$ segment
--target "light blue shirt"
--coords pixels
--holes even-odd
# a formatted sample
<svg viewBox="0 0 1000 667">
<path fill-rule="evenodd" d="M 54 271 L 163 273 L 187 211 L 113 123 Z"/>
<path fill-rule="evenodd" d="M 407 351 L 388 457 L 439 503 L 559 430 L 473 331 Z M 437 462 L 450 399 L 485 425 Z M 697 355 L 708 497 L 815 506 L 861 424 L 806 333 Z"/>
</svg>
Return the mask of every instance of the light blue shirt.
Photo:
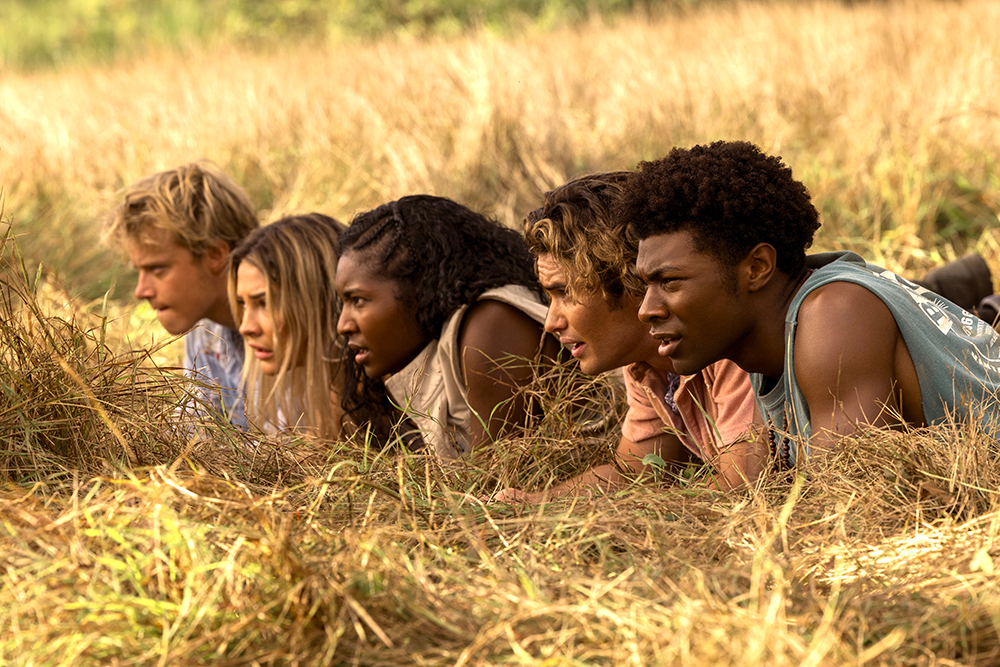
<svg viewBox="0 0 1000 667">
<path fill-rule="evenodd" d="M 245 400 L 243 392 L 239 389 L 244 360 L 244 342 L 239 332 L 208 319 L 202 319 L 185 337 L 184 366 L 193 378 L 212 386 L 204 388 L 201 399 L 212 406 L 232 424 L 244 430 L 249 430 L 245 412 Z"/>
<path fill-rule="evenodd" d="M 940 296 L 879 267 L 868 264 L 857 254 L 850 252 L 831 252 L 807 256 L 806 266 L 813 270 L 789 304 L 785 324 L 785 360 L 783 376 L 774 380 L 752 372 L 750 378 L 761 413 L 771 429 L 779 455 L 787 452 L 788 462 L 794 465 L 799 455 L 799 446 L 778 432 L 802 439 L 801 456 L 809 457 L 811 429 L 809 409 L 794 374 L 794 346 L 799 309 L 806 296 L 814 290 L 832 282 L 847 282 L 861 285 L 880 298 L 893 315 L 913 361 L 920 385 L 924 417 L 928 424 L 944 423 L 951 419 L 973 421 L 992 438 L 1000 436 L 1000 335 L 985 322 Z"/>
</svg>

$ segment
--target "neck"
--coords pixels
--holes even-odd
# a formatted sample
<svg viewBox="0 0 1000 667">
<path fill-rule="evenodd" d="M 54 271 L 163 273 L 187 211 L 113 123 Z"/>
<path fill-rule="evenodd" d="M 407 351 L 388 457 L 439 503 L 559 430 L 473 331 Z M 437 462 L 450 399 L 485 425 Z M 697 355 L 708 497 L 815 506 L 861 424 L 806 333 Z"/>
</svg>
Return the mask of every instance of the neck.
<svg viewBox="0 0 1000 667">
<path fill-rule="evenodd" d="M 217 298 L 209 312 L 205 315 L 208 319 L 234 330 L 237 330 L 237 324 L 233 318 L 228 298 L 224 293 L 221 298 Z"/>
<path fill-rule="evenodd" d="M 754 355 L 756 363 L 738 364 L 749 372 L 757 372 L 769 377 L 779 378 L 785 371 L 785 321 L 790 304 L 812 271 L 803 268 L 799 274 L 777 285 L 768 297 L 770 305 L 758 310 L 767 316 L 760 321 L 758 334 L 751 348 L 760 352 Z"/>
</svg>

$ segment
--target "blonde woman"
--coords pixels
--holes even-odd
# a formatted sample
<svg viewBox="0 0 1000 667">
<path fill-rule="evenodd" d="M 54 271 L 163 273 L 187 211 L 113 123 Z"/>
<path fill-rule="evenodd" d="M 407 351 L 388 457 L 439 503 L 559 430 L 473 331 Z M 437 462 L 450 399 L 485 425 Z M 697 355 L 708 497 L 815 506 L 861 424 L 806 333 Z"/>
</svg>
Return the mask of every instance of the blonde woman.
<svg viewBox="0 0 1000 667">
<path fill-rule="evenodd" d="M 342 381 L 339 366 L 341 350 L 336 331 L 338 313 L 334 279 L 339 254 L 337 236 L 344 228 L 337 220 L 324 215 L 315 213 L 281 219 L 254 232 L 232 253 L 229 271 L 229 291 L 233 314 L 246 345 L 246 359 L 242 381 L 247 395 L 247 417 L 266 431 L 289 430 L 333 440 L 340 435 L 342 414 L 336 389 Z"/>
</svg>

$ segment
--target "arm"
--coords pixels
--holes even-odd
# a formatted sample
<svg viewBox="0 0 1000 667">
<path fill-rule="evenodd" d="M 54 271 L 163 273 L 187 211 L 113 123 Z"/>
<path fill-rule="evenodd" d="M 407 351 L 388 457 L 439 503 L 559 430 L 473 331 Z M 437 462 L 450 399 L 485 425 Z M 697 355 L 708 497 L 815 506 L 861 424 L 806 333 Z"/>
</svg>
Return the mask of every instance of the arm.
<svg viewBox="0 0 1000 667">
<path fill-rule="evenodd" d="M 899 424 L 900 409 L 897 356 L 910 359 L 894 317 L 881 300 L 862 286 L 838 281 L 818 288 L 806 298 L 800 309 L 794 352 L 794 374 L 808 406 L 811 426 L 811 444 L 815 450 L 831 450 L 844 435 L 853 435 L 862 425 L 882 426 Z M 919 384 L 909 360 L 912 376 L 903 383 L 909 394 L 915 390 L 919 402 Z"/>
<path fill-rule="evenodd" d="M 690 454 L 677 437 L 671 434 L 660 434 L 636 444 L 623 436 L 617 448 L 617 457 L 626 471 L 626 475 L 615 465 L 608 464 L 596 467 L 548 489 L 532 493 L 513 488 L 504 489 L 496 495 L 495 500 L 499 502 L 511 502 L 540 503 L 553 498 L 569 495 L 578 495 L 587 492 L 608 493 L 622 488 L 632 481 L 647 481 L 656 474 L 652 467 L 643 463 L 644 456 L 651 454 L 657 455 L 673 467 L 686 463 Z"/>
<path fill-rule="evenodd" d="M 510 432 L 511 426 L 524 426 L 528 417 L 526 398 L 520 390 L 534 379 L 534 370 L 530 361 L 539 353 L 540 344 L 545 355 L 554 357 L 558 350 L 557 342 L 548 335 L 542 344 L 543 331 L 541 325 L 516 308 L 495 300 L 484 300 L 473 305 L 466 313 L 459 339 L 469 406 L 474 413 L 470 430 L 472 448 Z"/>
<path fill-rule="evenodd" d="M 756 481 L 766 464 L 769 456 L 769 446 L 761 437 L 763 430 L 763 421 L 757 408 L 748 374 L 733 362 L 724 359 L 701 372 L 710 388 L 708 398 L 714 405 L 714 423 L 710 427 L 718 439 L 717 444 L 702 443 L 716 472 L 709 486 L 725 491 L 733 490 Z"/>
<path fill-rule="evenodd" d="M 725 491 L 736 490 L 747 484 L 753 484 L 760 475 L 766 464 L 769 453 L 767 444 L 761 440 L 759 432 L 756 437 L 735 442 L 727 446 L 714 462 L 718 474 L 712 480 L 710 486 L 719 490 Z"/>
</svg>

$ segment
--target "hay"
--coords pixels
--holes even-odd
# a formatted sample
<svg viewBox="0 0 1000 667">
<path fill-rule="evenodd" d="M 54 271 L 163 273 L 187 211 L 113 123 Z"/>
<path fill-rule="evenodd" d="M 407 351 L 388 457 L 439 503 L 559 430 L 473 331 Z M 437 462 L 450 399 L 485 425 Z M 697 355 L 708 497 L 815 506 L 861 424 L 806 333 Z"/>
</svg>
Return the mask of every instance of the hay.
<svg viewBox="0 0 1000 667">
<path fill-rule="evenodd" d="M 902 433 L 876 431 L 843 442 L 836 452 L 796 476 L 771 471 L 751 489 L 727 495 L 710 491 L 698 475 L 594 498 L 567 498 L 541 507 L 491 505 L 480 499 L 512 479 L 540 486 L 605 460 L 615 435 L 574 434 L 572 416 L 601 405 L 609 415 L 621 407 L 606 377 L 591 383 L 571 374 L 540 378 L 538 399 L 551 401 L 530 437 L 508 438 L 461 467 L 442 466 L 428 456 L 367 448 L 363 432 L 337 443 L 254 439 L 190 415 L 191 385 L 130 351 L 116 351 L 80 320 L 46 317 L 23 274 L 8 269 L 4 316 L 2 466 L 8 482 L 0 491 L 0 664 L 325 665 L 667 664 L 676 665 L 994 665 L 1000 657 L 1000 596 L 997 592 L 1000 466 L 992 442 L 967 429 L 945 427 Z"/>
</svg>

